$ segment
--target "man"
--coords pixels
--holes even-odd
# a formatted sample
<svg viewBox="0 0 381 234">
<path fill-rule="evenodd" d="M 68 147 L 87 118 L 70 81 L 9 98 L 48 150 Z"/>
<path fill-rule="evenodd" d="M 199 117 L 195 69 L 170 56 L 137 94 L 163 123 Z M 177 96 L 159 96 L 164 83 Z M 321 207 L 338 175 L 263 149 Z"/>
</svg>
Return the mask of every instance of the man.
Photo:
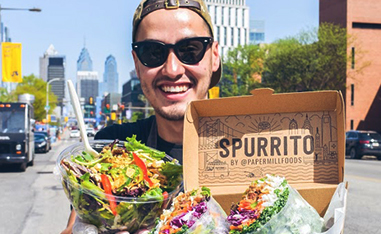
<svg viewBox="0 0 381 234">
<path fill-rule="evenodd" d="M 217 84 L 221 75 L 221 63 L 218 51 L 218 42 L 213 40 L 213 27 L 205 3 L 201 0 L 142 0 L 135 13 L 133 23 L 133 36 L 132 53 L 135 65 L 135 69 L 145 96 L 155 110 L 155 116 L 137 122 L 120 125 L 113 125 L 98 132 L 94 139 L 117 139 L 124 140 L 133 134 L 137 134 L 137 139 L 149 146 L 163 151 L 182 162 L 182 149 L 184 114 L 189 102 L 198 99 L 207 99 L 208 89 Z M 69 231 L 73 224 L 74 220 L 70 220 L 68 226 Z"/>
</svg>

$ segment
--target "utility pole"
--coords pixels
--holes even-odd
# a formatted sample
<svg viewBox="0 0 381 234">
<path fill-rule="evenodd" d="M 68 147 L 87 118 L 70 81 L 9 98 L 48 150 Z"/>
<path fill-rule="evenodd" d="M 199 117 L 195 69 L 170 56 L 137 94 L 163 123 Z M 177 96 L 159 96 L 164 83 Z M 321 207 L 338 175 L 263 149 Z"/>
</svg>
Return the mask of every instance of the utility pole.
<svg viewBox="0 0 381 234">
<path fill-rule="evenodd" d="M 41 9 L 37 8 L 5 8 L 1 7 L 1 3 L 0 6 L 0 48 L 3 41 L 3 32 L 1 26 L 2 22 L 1 15 L 1 11 L 4 10 L 13 10 L 26 11 L 37 12 L 41 12 Z M 10 92 L 10 82 L 9 81 L 7 87 L 8 95 Z M 1 55 L 0 57 L 2 57 Z"/>
</svg>

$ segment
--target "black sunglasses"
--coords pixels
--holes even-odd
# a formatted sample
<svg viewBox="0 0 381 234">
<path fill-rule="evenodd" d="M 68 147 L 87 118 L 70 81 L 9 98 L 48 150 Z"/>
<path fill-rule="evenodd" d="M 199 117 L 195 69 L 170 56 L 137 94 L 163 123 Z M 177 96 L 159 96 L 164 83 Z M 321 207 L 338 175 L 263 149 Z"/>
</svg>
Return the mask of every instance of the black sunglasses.
<svg viewBox="0 0 381 234">
<path fill-rule="evenodd" d="M 207 47 L 213 42 L 213 38 L 209 37 L 195 37 L 193 38 L 189 38 L 178 41 L 176 44 L 166 44 L 162 42 L 150 40 L 132 43 L 132 49 L 134 50 L 142 64 L 148 67 L 157 67 L 163 64 L 167 59 L 169 53 L 169 49 L 173 48 L 175 53 L 177 57 L 182 63 L 192 65 L 196 64 L 202 60 L 206 51 Z"/>
</svg>

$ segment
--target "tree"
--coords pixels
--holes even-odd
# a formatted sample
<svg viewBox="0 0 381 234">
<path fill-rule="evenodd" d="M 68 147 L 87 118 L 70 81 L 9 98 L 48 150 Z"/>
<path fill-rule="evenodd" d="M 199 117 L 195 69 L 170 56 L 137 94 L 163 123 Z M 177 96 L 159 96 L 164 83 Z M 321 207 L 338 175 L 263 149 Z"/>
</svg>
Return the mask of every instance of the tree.
<svg viewBox="0 0 381 234">
<path fill-rule="evenodd" d="M 17 101 L 17 97 L 11 92 L 12 93 L 8 93 L 7 89 L 5 88 L 0 87 L 0 102 L 13 102 Z"/>
<path fill-rule="evenodd" d="M 347 52 L 347 45 L 350 41 L 347 34 L 346 29 L 330 23 L 322 23 L 318 30 L 304 31 L 295 37 L 278 40 L 268 47 L 267 55 L 265 59 L 263 81 L 265 85 L 272 88 L 277 92 L 311 91 L 314 90 L 344 90 L 346 82 Z"/>
<path fill-rule="evenodd" d="M 38 122 L 46 118 L 46 112 L 44 108 L 46 104 L 46 87 L 47 83 L 41 79 L 36 77 L 32 73 L 32 75 L 23 77 L 23 81 L 20 83 L 18 85 L 14 91 L 15 96 L 17 97 L 22 94 L 28 93 L 34 95 L 35 99 L 33 104 L 34 110 L 34 117 Z M 56 106 L 57 100 L 57 96 L 52 92 L 50 87 L 49 92 L 49 105 L 50 107 L 49 114 L 51 114 Z"/>
<path fill-rule="evenodd" d="M 260 77 L 262 73 L 263 69 L 263 60 L 265 51 L 258 45 L 245 45 L 229 51 L 226 57 L 224 58 L 223 73 L 220 84 L 221 90 L 220 92 L 222 97 L 233 96 L 246 95 L 250 94 L 250 91 L 255 88 L 260 86 Z"/>
</svg>

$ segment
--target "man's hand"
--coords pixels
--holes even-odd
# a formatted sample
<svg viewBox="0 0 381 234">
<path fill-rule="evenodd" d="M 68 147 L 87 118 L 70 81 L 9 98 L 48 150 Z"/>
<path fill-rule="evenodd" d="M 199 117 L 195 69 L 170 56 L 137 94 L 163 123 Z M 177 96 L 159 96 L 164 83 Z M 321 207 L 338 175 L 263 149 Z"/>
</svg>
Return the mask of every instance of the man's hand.
<svg viewBox="0 0 381 234">
<path fill-rule="evenodd" d="M 74 210 L 75 209 L 72 209 L 68 220 L 67 227 L 59 234 L 72 234 L 72 229 L 75 222 L 76 214 Z"/>
<path fill-rule="evenodd" d="M 84 223 L 78 218 L 78 215 L 75 220 L 75 222 L 73 228 L 73 234 L 98 234 L 98 230 L 96 226 L 90 224 Z"/>
<path fill-rule="evenodd" d="M 63 230 L 60 234 L 72 234 L 72 227 L 67 227 L 67 228 Z"/>
</svg>

